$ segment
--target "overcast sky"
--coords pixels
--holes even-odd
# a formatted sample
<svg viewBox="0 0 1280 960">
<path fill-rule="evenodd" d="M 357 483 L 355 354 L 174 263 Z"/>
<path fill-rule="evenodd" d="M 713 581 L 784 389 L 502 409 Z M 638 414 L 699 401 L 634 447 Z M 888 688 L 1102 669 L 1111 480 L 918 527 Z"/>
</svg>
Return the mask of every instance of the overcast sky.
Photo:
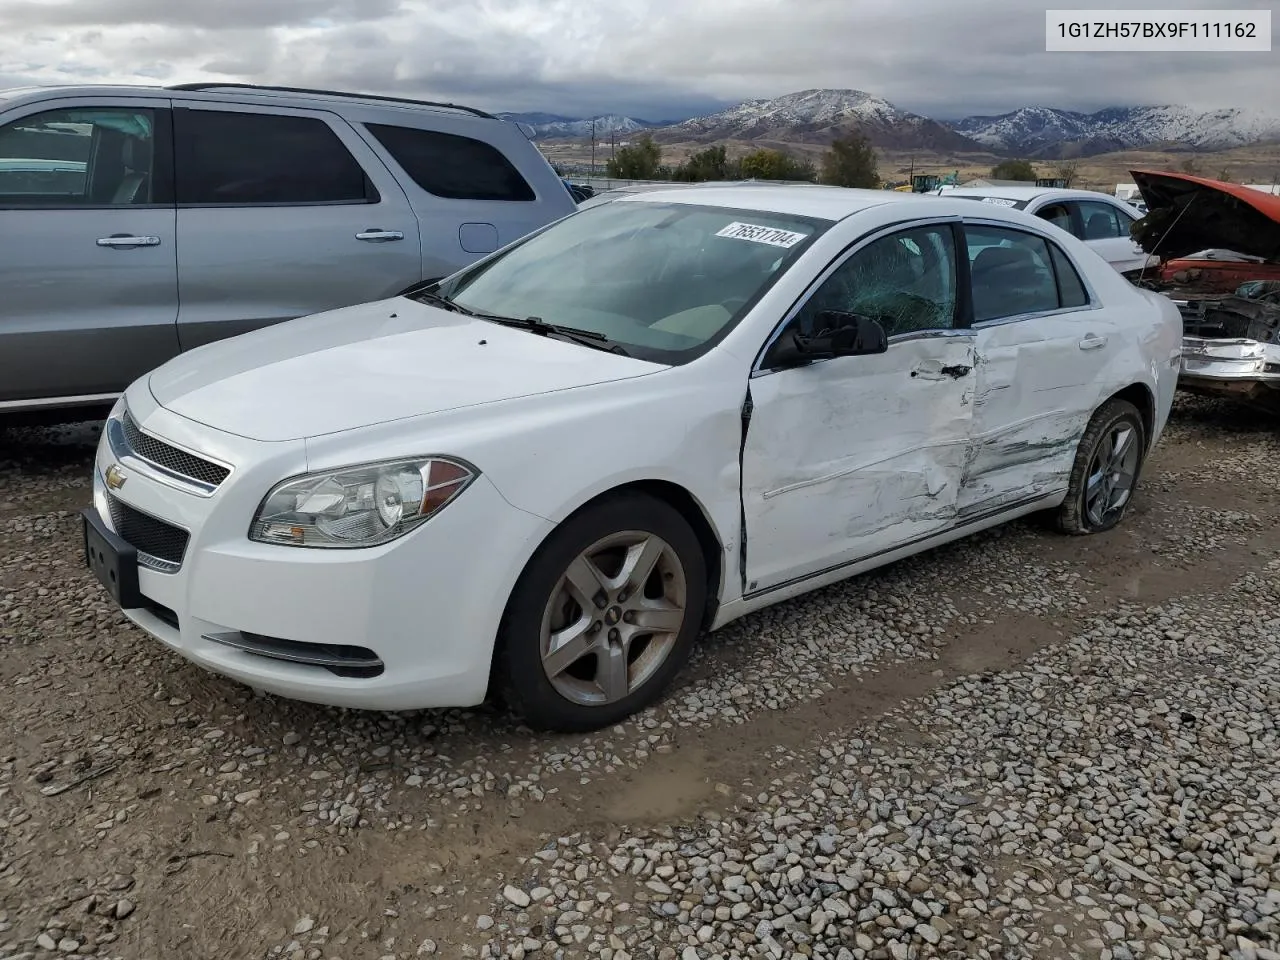
<svg viewBox="0 0 1280 960">
<path fill-rule="evenodd" d="M 1018 0 L 453 0 L 0 0 L 0 87 L 31 83 L 170 83 L 195 80 L 246 81 L 325 86 L 457 100 L 492 110 L 539 110 L 577 116 L 614 112 L 655 120 L 681 118 L 753 97 L 768 97 L 813 87 L 858 88 L 884 97 L 902 107 L 939 118 L 999 112 L 1030 104 L 1089 110 L 1116 104 L 1177 103 L 1206 108 L 1242 105 L 1279 113 L 1280 42 L 1270 54 L 1046 54 L 1044 5 Z M 1169 4 L 1182 9 L 1267 9 L 1272 3 L 1244 0 Z M 1053 3 L 1054 8 L 1088 8 L 1091 4 Z"/>
</svg>

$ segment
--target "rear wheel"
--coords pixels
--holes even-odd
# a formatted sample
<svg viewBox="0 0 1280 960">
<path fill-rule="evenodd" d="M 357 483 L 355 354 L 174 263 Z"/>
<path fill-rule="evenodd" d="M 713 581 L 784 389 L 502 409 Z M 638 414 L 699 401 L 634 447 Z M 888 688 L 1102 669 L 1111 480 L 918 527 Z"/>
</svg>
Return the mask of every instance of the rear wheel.
<svg viewBox="0 0 1280 960">
<path fill-rule="evenodd" d="M 1056 526 L 1064 533 L 1079 535 L 1103 532 L 1116 526 L 1123 518 L 1130 504 L 1140 476 L 1146 449 L 1146 432 L 1141 415 L 1134 405 L 1125 400 L 1113 399 L 1104 404 L 1092 418 L 1081 440 L 1070 477 L 1068 493 L 1056 516 Z"/>
<path fill-rule="evenodd" d="M 642 494 L 623 494 L 591 505 L 559 527 L 530 562 L 509 600 L 500 635 L 495 676 L 509 705 L 533 728 L 584 732 L 614 723 L 655 701 L 686 659 L 699 630 L 707 599 L 706 566 L 696 534 L 675 508 Z"/>
</svg>

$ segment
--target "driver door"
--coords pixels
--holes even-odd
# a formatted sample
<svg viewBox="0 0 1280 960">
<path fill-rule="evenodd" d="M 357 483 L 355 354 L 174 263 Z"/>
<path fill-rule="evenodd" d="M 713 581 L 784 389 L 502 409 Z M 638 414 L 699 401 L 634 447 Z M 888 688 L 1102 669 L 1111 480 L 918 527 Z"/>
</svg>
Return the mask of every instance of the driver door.
<svg viewBox="0 0 1280 960">
<path fill-rule="evenodd" d="M 865 560 L 948 531 L 955 524 L 957 500 L 970 435 L 974 381 L 974 332 L 961 326 L 955 227 L 948 221 L 895 229 L 856 248 L 828 268 L 814 291 L 775 332 L 774 339 L 791 329 L 809 335 L 821 311 L 834 310 L 871 316 L 883 325 L 890 342 L 885 354 L 840 357 L 785 369 L 771 368 L 768 348 L 749 384 L 751 411 L 742 460 L 747 595 L 760 593 Z"/>
</svg>

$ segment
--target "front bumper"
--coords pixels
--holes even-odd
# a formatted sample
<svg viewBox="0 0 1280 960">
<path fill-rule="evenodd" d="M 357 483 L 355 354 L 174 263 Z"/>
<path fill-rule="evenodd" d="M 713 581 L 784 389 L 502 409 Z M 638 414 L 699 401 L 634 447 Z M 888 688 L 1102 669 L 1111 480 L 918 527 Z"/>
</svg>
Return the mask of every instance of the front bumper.
<svg viewBox="0 0 1280 960">
<path fill-rule="evenodd" d="M 181 550 L 165 540 L 166 562 L 150 563 L 144 551 L 137 573 L 142 606 L 124 612 L 139 627 L 193 663 L 262 690 L 295 699 L 350 708 L 392 710 L 475 705 L 485 698 L 494 643 L 505 601 L 529 556 L 550 530 L 550 522 L 510 506 L 482 473 L 456 501 L 406 536 L 380 547 L 350 550 L 307 549 L 250 542 L 247 537 L 250 522 L 266 491 L 278 481 L 308 469 L 303 442 L 265 443 L 224 434 L 185 419 L 130 393 L 133 422 L 146 434 L 235 466 L 213 492 L 193 491 L 112 444 L 111 431 L 105 431 L 97 453 L 93 481 L 95 510 L 105 526 L 118 533 L 122 504 L 129 516 L 143 515 L 186 534 Z M 113 482 L 126 481 L 109 491 L 105 478 L 114 464 Z"/>
<path fill-rule="evenodd" d="M 1183 339 L 1182 361 L 1179 386 L 1198 392 L 1250 400 L 1272 406 L 1280 406 L 1280 344 L 1269 344 L 1249 339 L 1216 339 L 1188 336 Z"/>
</svg>

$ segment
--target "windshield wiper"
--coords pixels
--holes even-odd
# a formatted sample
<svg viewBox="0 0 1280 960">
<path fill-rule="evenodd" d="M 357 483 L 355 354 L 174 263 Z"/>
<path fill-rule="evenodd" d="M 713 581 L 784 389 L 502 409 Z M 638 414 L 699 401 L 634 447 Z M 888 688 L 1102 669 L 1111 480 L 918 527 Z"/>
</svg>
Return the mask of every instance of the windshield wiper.
<svg viewBox="0 0 1280 960">
<path fill-rule="evenodd" d="M 581 345 L 629 357 L 629 353 L 620 345 L 612 341 L 605 335 L 595 331 L 548 323 L 538 317 L 519 318 L 477 311 L 432 292 L 421 291 L 410 294 L 414 298 L 446 310 L 532 332 L 545 336 L 554 335 Z"/>
<path fill-rule="evenodd" d="M 631 356 L 622 346 L 612 341 L 605 335 L 596 331 L 549 323 L 535 316 L 519 318 L 480 313 L 473 313 L 478 317 L 508 326 L 526 330 L 545 336 L 557 336 L 581 345 L 614 353 L 624 356 Z"/>
<path fill-rule="evenodd" d="M 474 315 L 471 311 L 437 293 L 425 291 L 420 291 L 409 294 L 412 298 L 443 309 L 468 315 Z"/>
</svg>

